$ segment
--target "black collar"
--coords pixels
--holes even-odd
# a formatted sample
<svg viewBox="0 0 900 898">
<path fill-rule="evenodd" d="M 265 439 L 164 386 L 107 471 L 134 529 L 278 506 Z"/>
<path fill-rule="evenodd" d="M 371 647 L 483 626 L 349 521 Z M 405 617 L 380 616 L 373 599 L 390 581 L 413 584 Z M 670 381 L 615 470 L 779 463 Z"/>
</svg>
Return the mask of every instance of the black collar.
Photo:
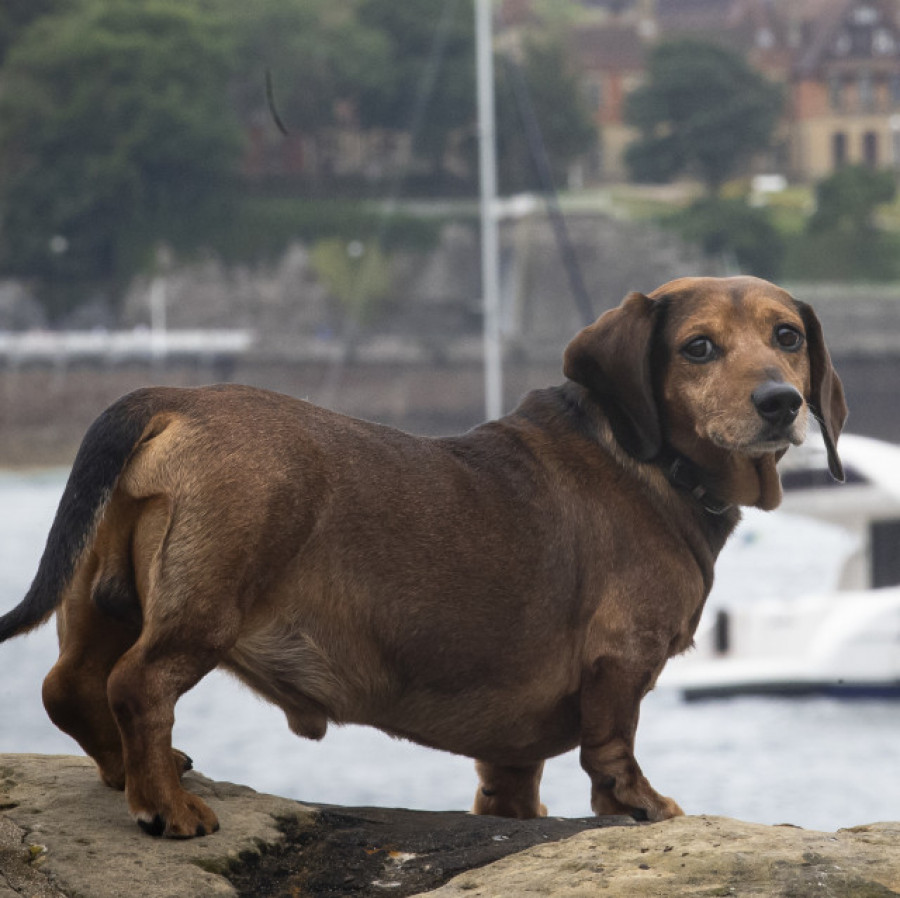
<svg viewBox="0 0 900 898">
<path fill-rule="evenodd" d="M 665 451 L 656 459 L 665 472 L 671 484 L 678 488 L 686 491 L 708 512 L 714 515 L 723 515 L 732 508 L 733 504 L 722 501 L 713 495 L 709 487 L 705 482 L 700 469 L 692 462 L 684 456 L 672 450 Z"/>
</svg>

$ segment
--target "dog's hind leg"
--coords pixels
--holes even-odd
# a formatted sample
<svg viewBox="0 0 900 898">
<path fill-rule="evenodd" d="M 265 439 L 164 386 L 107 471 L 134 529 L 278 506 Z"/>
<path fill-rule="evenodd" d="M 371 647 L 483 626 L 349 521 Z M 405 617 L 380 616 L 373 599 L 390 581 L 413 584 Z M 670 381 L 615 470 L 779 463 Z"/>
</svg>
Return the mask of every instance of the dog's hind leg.
<svg viewBox="0 0 900 898">
<path fill-rule="evenodd" d="M 108 680 L 108 699 L 122 738 L 127 798 L 131 812 L 144 830 L 154 835 L 183 838 L 210 833 L 218 828 L 218 820 L 208 805 L 182 787 L 171 744 L 175 704 L 181 696 L 218 665 L 239 636 L 241 613 L 235 591 L 243 558 L 239 543 L 232 558 L 218 548 L 228 544 L 211 522 L 205 526 L 208 552 L 182 550 L 185 541 L 166 503 L 161 502 L 143 513 L 134 535 L 135 579 L 141 596 L 143 617 L 140 637 L 115 665 Z M 183 532 L 194 534 L 202 529 L 182 513 Z"/>
<path fill-rule="evenodd" d="M 104 614 L 94 603 L 91 596 L 91 586 L 97 562 L 93 558 L 76 572 L 58 614 L 58 628 L 60 643 L 60 657 L 43 682 L 43 701 L 48 714 L 56 726 L 76 740 L 85 752 L 96 762 L 101 777 L 108 786 L 124 789 L 125 781 L 121 740 L 118 727 L 109 707 L 107 696 L 107 680 L 110 672 L 123 653 L 129 649 L 137 637 L 137 630 Z"/>
<path fill-rule="evenodd" d="M 122 737 L 127 800 L 132 814 L 144 830 L 152 835 L 182 838 L 204 835 L 219 829 L 216 815 L 203 801 L 183 788 L 173 756 L 171 741 L 175 701 L 218 664 L 220 653 L 216 647 L 199 639 L 180 638 L 177 625 L 163 634 L 146 624 L 141 638 L 117 663 L 110 676 L 108 684 L 109 701 Z"/>
<path fill-rule="evenodd" d="M 480 778 L 472 813 L 526 819 L 547 815 L 547 808 L 540 802 L 539 789 L 543 768 L 543 762 L 534 765 L 520 766 L 503 766 L 477 760 L 475 768 Z"/>
<path fill-rule="evenodd" d="M 135 642 L 141 633 L 142 615 L 130 560 L 130 537 L 134 521 L 135 507 L 129 503 L 113 502 L 98 528 L 92 547 L 80 560 L 66 589 L 56 617 L 61 655 L 43 683 L 43 701 L 51 720 L 64 732 L 71 736 L 96 763 L 102 780 L 112 788 L 125 789 L 125 772 L 120 731 L 109 706 L 107 687 L 109 675 L 120 658 Z M 181 752 L 172 751 L 172 762 L 178 776 L 191 767 L 190 759 Z"/>
</svg>

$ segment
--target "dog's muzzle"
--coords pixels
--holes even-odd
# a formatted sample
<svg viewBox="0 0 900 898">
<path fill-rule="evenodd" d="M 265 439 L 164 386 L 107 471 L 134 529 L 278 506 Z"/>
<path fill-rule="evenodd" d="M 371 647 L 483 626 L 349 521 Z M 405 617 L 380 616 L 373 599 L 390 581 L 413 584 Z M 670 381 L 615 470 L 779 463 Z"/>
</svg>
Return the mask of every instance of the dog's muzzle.
<svg viewBox="0 0 900 898">
<path fill-rule="evenodd" d="M 803 398 L 800 392 L 791 385 L 779 382 L 769 381 L 757 388 L 751 395 L 751 399 L 760 417 L 775 430 L 784 430 L 795 421 L 803 404 Z"/>
</svg>

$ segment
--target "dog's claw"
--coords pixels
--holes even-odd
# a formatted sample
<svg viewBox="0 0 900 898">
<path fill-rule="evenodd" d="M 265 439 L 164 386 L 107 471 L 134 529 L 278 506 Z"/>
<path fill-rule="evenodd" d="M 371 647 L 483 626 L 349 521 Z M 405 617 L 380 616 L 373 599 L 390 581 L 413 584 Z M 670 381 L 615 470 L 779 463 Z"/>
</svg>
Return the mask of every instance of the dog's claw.
<svg viewBox="0 0 900 898">
<path fill-rule="evenodd" d="M 179 778 L 185 773 L 194 769 L 194 764 L 192 758 L 185 753 L 177 749 L 172 749 L 172 755 L 176 773 Z"/>
<path fill-rule="evenodd" d="M 143 831 L 149 835 L 156 837 L 162 836 L 166 825 L 161 815 L 157 814 L 150 821 L 140 818 L 137 819 L 138 824 Z"/>
</svg>

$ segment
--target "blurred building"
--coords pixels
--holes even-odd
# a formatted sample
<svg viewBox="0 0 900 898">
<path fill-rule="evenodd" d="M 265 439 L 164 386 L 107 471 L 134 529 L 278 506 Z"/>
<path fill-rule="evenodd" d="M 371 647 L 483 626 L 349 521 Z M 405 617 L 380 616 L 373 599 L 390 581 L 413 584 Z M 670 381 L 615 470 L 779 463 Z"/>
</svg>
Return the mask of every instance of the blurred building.
<svg viewBox="0 0 900 898">
<path fill-rule="evenodd" d="M 853 2 L 823 4 L 823 10 L 806 31 L 799 31 L 807 36 L 798 47 L 791 74 L 792 125 L 791 130 L 791 166 L 808 177 L 820 177 L 847 163 L 863 163 L 876 167 L 900 168 L 900 32 L 897 3 L 891 0 L 857 0 Z"/>
<path fill-rule="evenodd" d="M 772 152 L 758 161 L 757 173 L 779 173 L 800 181 L 820 179 L 845 164 L 859 163 L 900 169 L 900 0 L 576 0 L 581 11 L 572 20 L 569 39 L 573 60 L 598 129 L 597 149 L 582 162 L 579 182 L 624 180 L 628 175 L 623 161 L 625 147 L 637 135 L 624 121 L 626 96 L 645 78 L 647 54 L 658 41 L 688 37 L 716 41 L 741 54 L 762 73 L 785 87 L 786 110 Z M 314 132 L 283 135 L 271 128 L 271 111 L 262 108 L 248 126 L 248 145 L 243 173 L 252 180 L 302 177 L 377 180 L 412 172 L 428 177 L 432 174 L 414 155 L 408 134 L 401 131 L 362 129 L 351 103 L 338 107 L 334 126 Z M 543 26 L 535 0 L 503 0 L 497 4 L 497 48 L 515 49 L 523 32 Z M 472 175 L 462 154 L 449 147 L 446 168 L 456 177 Z"/>
<path fill-rule="evenodd" d="M 900 169 L 900 0 L 582 0 L 590 16 L 572 35 L 572 46 L 582 72 L 586 91 L 600 131 L 601 150 L 589 173 L 604 179 L 620 179 L 626 176 L 621 154 L 634 135 L 624 123 L 624 98 L 643 78 L 646 54 L 656 41 L 688 36 L 720 42 L 741 53 L 764 74 L 786 87 L 786 110 L 775 154 L 762 165 L 801 180 L 818 179 L 845 164 L 859 163 Z"/>
</svg>

